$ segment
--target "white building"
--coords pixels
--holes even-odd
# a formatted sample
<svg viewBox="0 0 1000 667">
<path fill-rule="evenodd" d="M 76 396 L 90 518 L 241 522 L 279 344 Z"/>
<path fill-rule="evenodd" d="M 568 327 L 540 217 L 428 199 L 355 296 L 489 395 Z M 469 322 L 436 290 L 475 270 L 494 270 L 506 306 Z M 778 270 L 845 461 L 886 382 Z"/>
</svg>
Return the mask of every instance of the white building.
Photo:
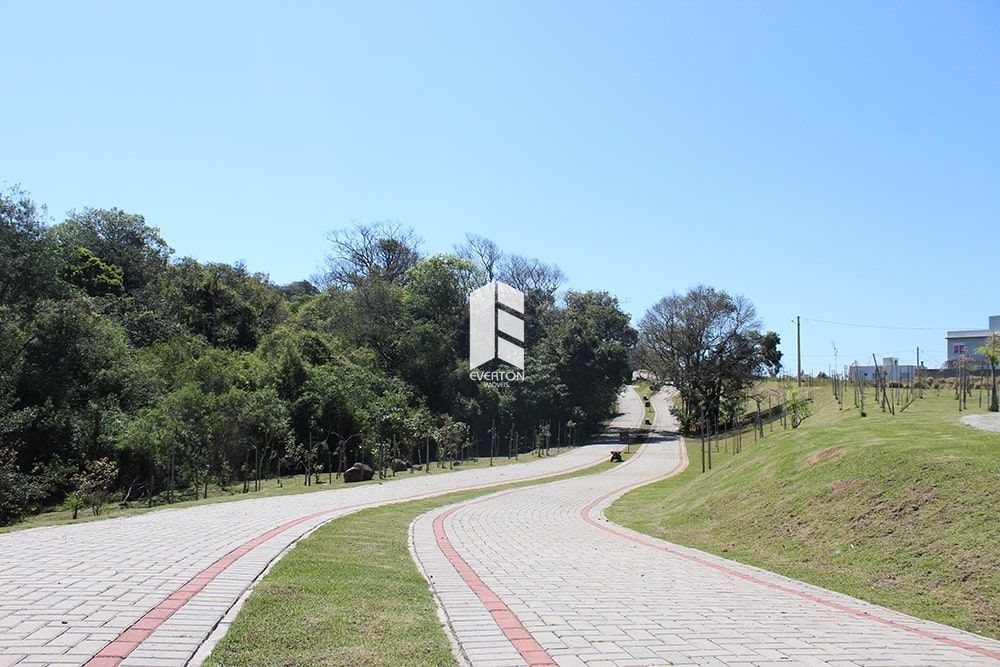
<svg viewBox="0 0 1000 667">
<path fill-rule="evenodd" d="M 897 357 L 884 357 L 882 364 L 876 367 L 872 365 L 862 366 L 856 362 L 848 368 L 848 377 L 849 381 L 855 381 L 859 378 L 868 381 L 874 380 L 881 375 L 888 382 L 910 381 L 914 379 L 917 367 L 912 364 L 900 365 Z"/>
<path fill-rule="evenodd" d="M 993 333 L 1000 333 L 1000 315 L 989 316 L 989 324 L 988 329 L 980 330 L 966 330 L 948 331 L 946 336 L 947 340 L 947 359 L 950 361 L 964 355 L 980 358 L 976 350 L 985 344 L 989 336 Z"/>
</svg>

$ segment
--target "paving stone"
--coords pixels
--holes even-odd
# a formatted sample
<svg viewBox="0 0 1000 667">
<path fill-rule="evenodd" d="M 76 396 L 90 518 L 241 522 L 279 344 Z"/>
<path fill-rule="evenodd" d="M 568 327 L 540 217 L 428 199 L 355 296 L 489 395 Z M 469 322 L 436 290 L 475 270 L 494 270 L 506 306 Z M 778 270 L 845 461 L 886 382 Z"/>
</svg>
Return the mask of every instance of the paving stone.
<svg viewBox="0 0 1000 667">
<path fill-rule="evenodd" d="M 687 454 L 680 440 L 663 436 L 650 438 L 640 453 L 612 471 L 500 493 L 432 511 L 418 518 L 411 527 L 411 550 L 448 618 L 475 610 L 489 614 L 485 599 L 495 599 L 508 609 L 542 650 L 532 653 L 540 660 L 553 660 L 560 665 L 640 664 L 921 665 L 1000 665 L 1000 642 L 908 616 L 762 570 L 635 533 L 606 521 L 601 513 L 622 491 L 683 469 Z M 487 629 L 481 621 L 474 626 L 454 622 L 449 630 L 460 648 L 472 645 Z M 653 397 L 658 416 L 655 428 L 669 430 L 665 394 Z M 485 625 L 516 649 L 524 641 L 505 635 L 503 624 L 491 616 Z M 627 406 L 617 425 L 627 427 L 636 412 Z M 463 577 L 455 565 L 463 561 L 472 569 L 471 577 Z M 467 655 L 478 666 L 479 651 Z"/>
<path fill-rule="evenodd" d="M 186 656 L 190 647 L 219 640 L 221 631 L 209 635 L 269 564 L 303 535 L 324 522 L 354 510 L 409 498 L 428 497 L 453 491 L 553 475 L 591 465 L 607 458 L 608 446 L 589 446 L 555 457 L 511 465 L 471 469 L 426 476 L 416 473 L 387 483 L 353 487 L 338 486 L 333 490 L 157 511 L 126 518 L 34 529 L 0 535 L 0 665 L 42 656 L 38 661 L 55 661 L 54 655 L 65 653 L 67 662 L 82 664 L 199 573 L 236 548 L 273 529 L 306 517 L 310 518 L 274 536 L 233 563 L 146 638 L 156 650 L 147 660 L 173 664 L 178 657 L 160 652 L 181 646 Z"/>
</svg>

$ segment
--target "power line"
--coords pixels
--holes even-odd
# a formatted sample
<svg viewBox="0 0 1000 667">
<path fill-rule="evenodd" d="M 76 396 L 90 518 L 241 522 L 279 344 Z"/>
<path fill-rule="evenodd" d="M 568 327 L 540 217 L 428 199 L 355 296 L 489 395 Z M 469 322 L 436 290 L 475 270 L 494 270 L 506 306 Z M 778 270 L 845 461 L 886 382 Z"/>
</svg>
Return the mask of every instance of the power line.
<svg viewBox="0 0 1000 667">
<path fill-rule="evenodd" d="M 894 330 L 923 331 L 947 331 L 946 327 L 908 327 L 892 326 L 844 322 L 807 318 L 803 317 L 802 320 L 808 322 L 855 327 Z"/>
</svg>

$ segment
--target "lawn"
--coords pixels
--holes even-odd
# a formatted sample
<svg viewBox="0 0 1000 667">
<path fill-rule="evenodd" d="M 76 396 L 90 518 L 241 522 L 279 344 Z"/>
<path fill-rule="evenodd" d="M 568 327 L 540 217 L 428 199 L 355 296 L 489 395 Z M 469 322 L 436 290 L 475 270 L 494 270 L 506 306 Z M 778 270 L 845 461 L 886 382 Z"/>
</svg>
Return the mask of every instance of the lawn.
<svg viewBox="0 0 1000 667">
<path fill-rule="evenodd" d="M 539 483 L 529 481 L 480 490 L 458 492 L 433 498 L 364 510 L 330 522 L 301 541 L 258 582 L 234 622 L 205 664 L 209 666 L 277 665 L 452 665 L 457 664 L 439 620 L 431 591 L 408 552 L 408 527 L 415 518 L 437 507 L 504 490 Z M 547 478 L 546 482 L 608 470 L 616 464 L 603 463 L 579 472 Z"/>
<path fill-rule="evenodd" d="M 324 471 L 312 485 L 306 486 L 302 474 L 282 477 L 280 484 L 277 479 L 262 480 L 260 491 L 242 492 L 242 482 L 226 487 L 210 485 L 208 498 L 200 497 L 195 500 L 193 488 L 179 489 L 175 494 L 175 502 L 167 505 L 165 493 L 155 497 L 152 508 L 145 499 L 136 500 L 123 507 L 115 503 L 105 506 L 99 515 L 94 516 L 89 509 L 81 508 L 77 519 L 72 519 L 72 510 L 54 509 L 29 516 L 22 522 L 9 526 L 0 527 L 0 534 L 24 529 L 108 519 L 140 514 L 167 508 L 181 508 L 214 503 L 333 490 L 349 486 L 341 479 L 331 478 Z M 439 474 L 465 469 L 489 467 L 490 463 L 489 456 L 466 460 L 462 464 L 452 467 L 431 462 L 429 471 L 399 472 L 383 480 L 375 479 L 365 482 L 351 483 L 351 487 L 395 480 L 412 475 Z M 503 456 L 494 456 L 493 465 L 498 466 L 538 459 L 536 452 L 523 453 L 517 458 L 507 459 L 505 450 Z M 550 448 L 550 457 L 569 450 L 568 448 Z"/>
<path fill-rule="evenodd" d="M 780 424 L 765 427 L 765 438 L 755 442 L 751 431 L 743 436 L 743 453 L 732 455 L 723 441 L 713 453 L 713 470 L 701 474 L 699 440 L 687 439 L 691 466 L 679 476 L 630 492 L 608 510 L 610 519 L 642 532 L 764 568 L 906 612 L 1000 639 L 1000 434 L 979 431 L 960 423 L 954 392 L 928 390 L 904 412 L 885 414 L 876 405 L 870 388 L 866 403 L 867 417 L 861 418 L 849 393 L 844 410 L 839 409 L 828 386 L 814 389 L 813 414 L 797 429 L 783 430 Z"/>
<path fill-rule="evenodd" d="M 640 380 L 635 386 L 635 391 L 643 402 L 644 406 L 643 428 L 648 429 L 647 422 L 652 425 L 655 415 L 655 411 L 651 404 L 647 405 L 647 399 L 652 396 L 653 392 L 648 381 L 644 380 Z"/>
</svg>

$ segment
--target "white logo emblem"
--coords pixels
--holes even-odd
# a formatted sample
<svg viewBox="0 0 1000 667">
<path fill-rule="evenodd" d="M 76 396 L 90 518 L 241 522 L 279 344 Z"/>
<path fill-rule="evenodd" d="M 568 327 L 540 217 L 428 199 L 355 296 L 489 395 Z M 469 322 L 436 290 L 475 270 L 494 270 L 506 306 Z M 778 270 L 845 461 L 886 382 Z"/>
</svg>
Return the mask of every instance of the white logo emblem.
<svg viewBox="0 0 1000 667">
<path fill-rule="evenodd" d="M 470 369 L 474 369 L 494 359 L 499 359 L 519 369 L 524 369 L 524 347 L 497 335 L 501 333 L 520 343 L 524 343 L 524 320 L 508 310 L 523 316 L 524 310 L 524 293 L 502 282 L 495 281 L 473 291 L 470 298 Z"/>
</svg>

